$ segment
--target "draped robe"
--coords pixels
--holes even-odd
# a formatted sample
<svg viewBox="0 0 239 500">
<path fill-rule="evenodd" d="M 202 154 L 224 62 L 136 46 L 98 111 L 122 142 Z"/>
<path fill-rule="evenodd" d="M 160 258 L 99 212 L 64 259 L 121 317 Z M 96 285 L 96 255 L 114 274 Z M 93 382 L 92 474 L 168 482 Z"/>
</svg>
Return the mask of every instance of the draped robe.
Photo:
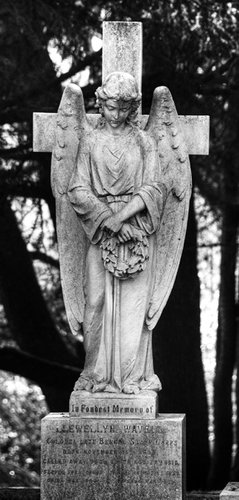
<svg viewBox="0 0 239 500">
<path fill-rule="evenodd" d="M 154 374 L 152 354 L 152 332 L 147 328 L 145 321 L 154 284 L 154 271 L 156 267 L 156 235 L 162 216 L 166 193 L 165 187 L 160 181 L 159 159 L 154 141 L 147 133 L 127 124 L 125 133 L 115 136 L 104 128 L 98 128 L 86 137 L 79 149 L 76 168 L 69 185 L 68 196 L 81 222 L 89 242 L 86 260 L 84 291 L 85 295 L 85 309 L 83 327 L 86 356 L 84 369 L 75 388 L 95 391 L 124 392 L 136 392 L 146 389 L 160 390 L 159 378 Z M 137 194 L 143 199 L 146 208 L 127 221 L 147 235 L 149 246 L 149 258 L 145 269 L 132 279 L 121 280 L 105 269 L 100 245 L 104 234 L 102 227 L 103 223 L 108 217 L 117 212 Z"/>
</svg>

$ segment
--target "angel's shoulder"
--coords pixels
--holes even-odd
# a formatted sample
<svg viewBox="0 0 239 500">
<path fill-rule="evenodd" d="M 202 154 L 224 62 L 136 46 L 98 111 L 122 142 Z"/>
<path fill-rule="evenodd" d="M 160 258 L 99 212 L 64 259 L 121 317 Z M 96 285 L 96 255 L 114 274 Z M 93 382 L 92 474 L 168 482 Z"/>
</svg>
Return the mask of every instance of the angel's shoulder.
<svg viewBox="0 0 239 500">
<path fill-rule="evenodd" d="M 150 132 L 138 128 L 136 133 L 137 135 L 137 139 L 143 149 L 147 152 L 156 150 L 157 148 L 156 142 L 153 136 L 148 133 Z"/>
<path fill-rule="evenodd" d="M 84 133 L 79 136 L 79 144 L 78 151 L 86 154 L 91 152 L 95 143 L 96 139 L 95 131 L 93 130 L 89 131 L 84 131 Z"/>
</svg>

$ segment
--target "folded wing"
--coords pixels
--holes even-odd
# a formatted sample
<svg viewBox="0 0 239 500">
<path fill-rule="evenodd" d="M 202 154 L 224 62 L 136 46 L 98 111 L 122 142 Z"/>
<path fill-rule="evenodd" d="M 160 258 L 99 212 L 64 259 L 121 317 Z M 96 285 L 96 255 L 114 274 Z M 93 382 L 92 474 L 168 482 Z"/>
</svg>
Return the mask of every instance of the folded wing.
<svg viewBox="0 0 239 500">
<path fill-rule="evenodd" d="M 159 159 L 159 167 L 162 172 L 162 180 L 165 184 L 167 188 L 167 197 L 162 221 L 159 229 L 157 232 L 157 250 L 156 269 L 154 286 L 147 314 L 146 322 L 150 330 L 154 328 L 165 306 L 172 289 L 176 276 L 183 248 L 186 231 L 190 198 L 191 194 L 191 177 L 190 164 L 187 149 L 181 128 L 179 119 L 170 91 L 165 87 L 159 87 L 155 89 L 149 118 L 145 129 L 156 141 L 158 149 Z"/>
<path fill-rule="evenodd" d="M 56 199 L 56 213 L 58 246 L 61 274 L 62 287 L 67 316 L 71 329 L 74 334 L 81 332 L 81 324 L 83 320 L 85 302 L 83 289 L 85 262 L 87 247 L 86 237 L 80 222 L 68 198 L 67 194 L 69 182 L 76 165 L 77 153 L 81 143 L 84 139 L 84 135 L 90 130 L 85 111 L 83 97 L 81 89 L 77 85 L 71 84 L 65 90 L 58 110 L 55 143 L 52 156 L 51 177 L 51 182 L 53 193 Z"/>
</svg>

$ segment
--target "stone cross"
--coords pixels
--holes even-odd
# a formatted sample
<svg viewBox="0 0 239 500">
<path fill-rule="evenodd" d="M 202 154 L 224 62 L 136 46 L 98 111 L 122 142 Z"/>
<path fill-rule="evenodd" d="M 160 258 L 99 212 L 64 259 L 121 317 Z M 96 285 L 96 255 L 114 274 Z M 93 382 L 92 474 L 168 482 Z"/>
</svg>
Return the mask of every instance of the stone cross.
<svg viewBox="0 0 239 500">
<path fill-rule="evenodd" d="M 138 22 L 103 22 L 103 56 L 102 75 L 103 79 L 110 73 L 114 71 L 124 71 L 133 74 L 141 90 L 142 56 L 142 23 Z M 186 116 L 180 116 L 181 123 L 188 149 L 188 153 L 192 155 L 207 155 L 209 151 L 209 116 L 188 115 Z M 56 128 L 56 113 L 36 113 L 33 114 L 33 151 L 38 152 L 51 152 L 53 148 Z M 148 116 L 144 114 L 141 119 L 142 128 L 147 123 Z M 97 114 L 92 115 L 88 114 L 89 120 L 95 122 L 98 118 Z"/>
</svg>

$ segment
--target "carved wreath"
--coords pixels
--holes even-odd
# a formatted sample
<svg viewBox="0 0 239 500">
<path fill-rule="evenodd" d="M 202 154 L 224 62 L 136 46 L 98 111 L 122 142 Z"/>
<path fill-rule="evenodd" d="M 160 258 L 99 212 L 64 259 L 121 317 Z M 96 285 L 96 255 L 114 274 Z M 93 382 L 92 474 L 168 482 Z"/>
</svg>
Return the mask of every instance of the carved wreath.
<svg viewBox="0 0 239 500">
<path fill-rule="evenodd" d="M 117 236 L 104 236 L 100 246 L 102 250 L 102 257 L 105 269 L 112 273 L 116 278 L 123 279 L 133 278 L 145 269 L 149 258 L 149 243 L 146 235 L 142 234 L 142 240 L 133 240 L 123 243 L 119 242 Z"/>
</svg>

